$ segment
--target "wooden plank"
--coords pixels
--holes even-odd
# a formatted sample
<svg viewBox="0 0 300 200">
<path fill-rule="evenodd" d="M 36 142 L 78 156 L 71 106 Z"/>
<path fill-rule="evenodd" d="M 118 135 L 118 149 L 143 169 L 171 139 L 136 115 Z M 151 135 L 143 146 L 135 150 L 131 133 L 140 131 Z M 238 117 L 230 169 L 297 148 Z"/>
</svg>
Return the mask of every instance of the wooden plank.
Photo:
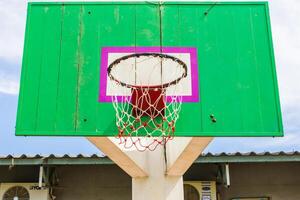
<svg viewBox="0 0 300 200">
<path fill-rule="evenodd" d="M 261 122 L 261 131 L 273 130 L 274 131 L 279 130 L 282 128 L 279 102 L 278 95 L 276 72 L 275 67 L 264 67 L 267 66 L 275 66 L 274 59 L 274 55 L 272 51 L 272 36 L 270 33 L 270 28 L 268 27 L 265 29 L 259 28 L 264 25 L 262 24 L 264 20 L 268 14 L 267 7 L 263 5 L 252 8 L 251 11 L 250 16 L 252 28 L 253 45 L 255 46 L 256 61 L 257 81 L 260 88 L 260 105 L 256 106 L 260 110 Z M 274 90 L 270 90 L 267 88 L 272 88 L 273 86 Z M 267 60 L 265 55 L 269 55 Z M 273 123 L 276 121 L 277 123 Z"/>
<path fill-rule="evenodd" d="M 167 5 L 163 7 L 162 18 L 162 45 L 168 47 L 201 47 L 201 37 L 199 37 L 201 31 L 200 20 L 202 14 L 201 10 L 204 10 L 203 6 L 199 6 L 187 5 L 183 6 L 177 5 Z M 199 90 L 200 98 L 200 104 L 184 102 L 180 111 L 180 116 L 184 116 L 184 118 L 180 117 L 178 123 L 176 123 L 176 134 L 183 136 L 191 132 L 195 132 L 195 122 L 197 122 L 197 130 L 202 131 L 202 99 L 201 90 Z M 201 72 L 201 67 L 198 73 L 200 78 Z M 197 49 L 199 55 L 200 48 Z"/>
<path fill-rule="evenodd" d="M 29 44 L 29 38 L 30 32 L 29 34 L 30 28 L 28 27 L 31 27 L 30 23 L 31 7 L 29 3 L 27 10 L 26 27 L 25 34 L 29 35 L 26 38 L 25 36 L 24 45 L 22 62 L 22 66 L 20 82 L 19 98 L 18 103 L 17 117 L 16 124 L 16 130 L 18 131 L 21 127 L 23 123 L 22 117 L 23 99 L 25 94 L 25 83 L 27 71 L 28 70 L 26 66 L 27 66 L 28 59 L 28 55 L 29 51 L 28 52 Z"/>
<path fill-rule="evenodd" d="M 80 28 L 81 6 L 79 5 L 75 5 L 67 6 L 63 5 L 63 13 L 62 36 L 61 50 L 60 61 L 60 70 L 58 84 L 57 105 L 56 118 L 55 131 L 58 132 L 66 134 L 64 135 L 74 134 L 75 130 L 76 117 L 77 87 L 77 79 L 79 63 L 77 57 L 79 53 L 79 45 L 80 41 L 78 37 Z"/>
<path fill-rule="evenodd" d="M 98 23 L 97 18 L 95 14 L 96 10 L 96 6 L 90 5 L 82 5 L 80 28 L 79 34 L 81 39 L 79 47 L 78 62 L 79 62 L 78 77 L 78 88 L 77 95 L 76 132 L 85 132 L 87 136 L 96 132 L 96 110 L 98 94 L 98 86 L 99 85 L 95 84 L 99 73 L 99 61 L 98 59 L 100 54 L 99 50 L 98 31 Z"/>
<path fill-rule="evenodd" d="M 136 5 L 106 5 L 103 10 L 97 12 L 96 16 L 99 21 L 98 24 L 98 34 L 99 39 L 98 43 L 99 53 L 100 54 L 103 47 L 135 46 L 135 40 L 136 30 L 135 26 L 136 10 Z M 97 99 L 96 104 L 97 104 L 96 123 L 97 129 L 96 134 L 101 135 L 118 135 L 116 124 L 115 111 L 111 103 L 100 102 L 99 103 Z M 100 72 L 101 71 L 97 71 L 97 95 L 99 95 L 99 88 L 102 86 L 99 84 L 100 80 Z M 100 62 L 98 68 L 100 70 Z M 105 113 L 105 116 L 102 114 Z M 99 62 L 101 58 L 100 56 Z"/>
<path fill-rule="evenodd" d="M 40 75 L 39 80 L 39 92 L 37 106 L 37 125 L 36 127 L 39 132 L 48 134 L 55 130 L 55 121 L 56 111 L 58 83 L 59 72 L 60 62 L 61 37 L 62 17 L 62 5 L 52 5 L 45 8 L 45 27 L 43 31 L 45 36 L 43 43 L 44 49 L 42 58 Z"/>
<path fill-rule="evenodd" d="M 205 16 L 204 11 L 200 12 L 199 18 L 201 26 L 198 28 L 205 33 L 204 38 L 209 38 L 209 40 L 204 39 L 205 49 L 199 49 L 203 55 L 203 59 L 199 58 L 200 75 L 208 70 L 212 72 L 210 77 L 201 76 L 200 80 L 202 79 L 200 85 L 202 92 L 201 100 L 205 106 L 202 113 L 204 131 L 213 132 L 231 132 L 229 131 L 236 132 L 242 130 L 242 123 L 237 123 L 236 119 L 244 120 L 241 117 L 241 105 L 239 93 L 240 88 L 238 83 L 240 75 L 241 67 L 240 63 L 237 61 L 238 51 L 237 47 L 239 35 L 235 29 L 238 28 L 234 22 L 235 17 L 233 14 L 237 9 L 233 7 L 226 9 L 221 6 L 216 6 Z M 211 62 L 214 60 L 214 64 L 211 64 L 210 68 L 201 68 L 201 61 L 206 62 L 207 60 Z M 215 124 L 210 117 L 212 115 L 218 120 Z M 222 15 L 222 22 L 220 22 L 220 15 Z"/>
<path fill-rule="evenodd" d="M 18 121 L 16 129 L 16 135 L 21 134 L 26 131 L 30 131 L 31 136 L 35 134 L 36 126 L 37 105 L 39 93 L 39 81 L 40 71 L 42 63 L 43 52 L 45 35 L 44 34 L 45 24 L 45 20 L 46 16 L 44 11 L 38 6 L 34 6 L 29 4 L 28 9 L 28 19 L 27 24 L 25 45 L 26 49 L 24 49 L 24 61 L 22 65 L 22 72 L 20 98 L 19 102 L 18 115 Z"/>
</svg>

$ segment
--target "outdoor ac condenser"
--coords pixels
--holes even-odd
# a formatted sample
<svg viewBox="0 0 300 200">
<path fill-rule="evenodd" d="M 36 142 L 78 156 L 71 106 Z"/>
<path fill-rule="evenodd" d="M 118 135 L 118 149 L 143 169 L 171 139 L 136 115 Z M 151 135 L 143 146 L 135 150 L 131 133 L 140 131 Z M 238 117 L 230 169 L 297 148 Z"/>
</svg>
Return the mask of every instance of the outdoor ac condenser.
<svg viewBox="0 0 300 200">
<path fill-rule="evenodd" d="M 49 195 L 49 191 L 48 189 L 44 187 L 40 188 L 37 183 L 0 183 L 0 199 L 9 199 L 18 200 L 22 199 L 27 200 L 50 200 Z"/>
<path fill-rule="evenodd" d="M 200 200 L 216 200 L 216 182 L 212 181 L 185 181 L 184 184 L 184 192 L 186 197 L 188 198 L 188 196 L 193 196 L 193 199 L 197 199 L 194 197 L 196 197 Z"/>
</svg>

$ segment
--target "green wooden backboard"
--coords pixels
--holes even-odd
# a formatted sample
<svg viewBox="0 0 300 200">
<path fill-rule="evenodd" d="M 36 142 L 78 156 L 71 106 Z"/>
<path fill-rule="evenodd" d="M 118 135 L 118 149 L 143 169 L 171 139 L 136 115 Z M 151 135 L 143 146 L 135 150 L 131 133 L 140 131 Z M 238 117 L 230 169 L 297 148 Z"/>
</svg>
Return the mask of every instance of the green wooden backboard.
<svg viewBox="0 0 300 200">
<path fill-rule="evenodd" d="M 161 5 L 154 3 L 122 3 L 118 2 L 110 3 L 78 3 L 29 3 L 26 30 L 16 131 L 16 135 L 85 136 L 109 136 L 116 135 L 115 112 L 108 95 L 105 70 L 110 53 L 121 51 L 130 52 L 135 50 L 144 51 L 155 51 L 159 47 L 164 48 L 166 53 L 175 52 L 187 53 L 190 57 L 191 81 L 190 79 L 191 94 L 185 98 L 176 127 L 175 136 L 282 136 L 283 132 L 269 17 L 268 6 L 266 2 L 204 3 L 188 3 L 168 2 Z M 211 115 L 215 117 L 217 121 L 213 123 Z"/>
</svg>

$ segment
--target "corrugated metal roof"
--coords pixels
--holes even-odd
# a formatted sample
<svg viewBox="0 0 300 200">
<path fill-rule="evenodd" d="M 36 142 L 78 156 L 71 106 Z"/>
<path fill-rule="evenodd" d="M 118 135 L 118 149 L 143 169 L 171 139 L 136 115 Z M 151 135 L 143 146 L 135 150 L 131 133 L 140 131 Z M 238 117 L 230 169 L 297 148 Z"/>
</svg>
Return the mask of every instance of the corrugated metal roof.
<svg viewBox="0 0 300 200">
<path fill-rule="evenodd" d="M 9 154 L 7 155 L 0 155 L 0 159 L 12 158 L 19 159 L 23 158 L 22 159 L 26 158 L 30 159 L 37 158 L 62 158 L 60 159 L 67 158 L 103 158 L 107 156 L 100 154 L 89 154 L 91 155 L 78 154 L 74 155 L 70 154 L 62 154 L 64 155 L 52 154 L 44 155 L 40 154 L 36 154 L 32 155 L 28 154 L 24 154 L 18 155 Z"/>
<path fill-rule="evenodd" d="M 93 154 L 89 155 L 79 154 L 74 155 L 70 154 L 58 155 L 52 154 L 46 155 L 42 155 L 38 154 L 32 155 L 25 154 L 19 155 L 14 155 L 11 154 L 7 155 L 0 155 L 0 165 L 91 165 L 110 164 L 114 164 L 107 156 L 100 154 Z M 285 152 L 282 151 L 278 152 L 263 152 L 259 153 L 253 152 L 243 153 L 239 152 L 233 153 L 207 153 L 203 154 L 196 159 L 195 163 L 201 164 L 216 163 L 249 163 L 284 162 L 300 162 L 300 152 L 296 151 L 292 152 Z"/>
<path fill-rule="evenodd" d="M 50 154 L 46 155 L 38 154 L 25 154 L 17 155 L 10 154 L 6 155 L 0 155 L 0 159 L 13 158 L 17 158 L 15 159 L 22 158 L 26 158 L 30 159 L 35 158 L 62 158 L 60 159 L 67 158 L 105 158 L 108 157 L 102 154 L 91 154 L 87 155 L 83 154 L 62 154 L 64 155 L 58 154 Z M 299 151 L 287 152 L 282 151 L 278 152 L 261 152 L 257 153 L 252 151 L 253 152 L 248 152 L 244 153 L 240 152 L 230 153 L 223 152 L 219 153 L 212 153 L 210 152 L 202 154 L 201 153 L 201 157 L 211 157 L 230 156 L 278 156 L 282 155 L 287 156 L 299 155 L 300 157 L 300 153 Z"/>
<path fill-rule="evenodd" d="M 255 152 L 251 151 L 253 152 L 240 153 L 242 152 L 228 153 L 224 152 L 220 153 L 212 153 L 208 152 L 208 153 L 201 155 L 207 157 L 211 156 L 215 157 L 220 156 L 271 156 L 269 155 L 273 156 L 286 155 L 286 156 L 293 155 L 300 155 L 300 153 L 299 151 L 287 152 L 282 151 L 276 152 L 261 152 L 259 153 Z"/>
<path fill-rule="evenodd" d="M 300 153 L 299 151 L 287 152 L 281 151 L 279 152 L 262 152 L 260 153 L 254 152 L 240 153 L 242 152 L 228 153 L 224 153 L 226 152 L 215 154 L 211 153 L 207 153 L 203 155 L 198 157 L 198 159 L 196 159 L 195 163 L 260 163 L 281 162 L 300 162 Z"/>
</svg>

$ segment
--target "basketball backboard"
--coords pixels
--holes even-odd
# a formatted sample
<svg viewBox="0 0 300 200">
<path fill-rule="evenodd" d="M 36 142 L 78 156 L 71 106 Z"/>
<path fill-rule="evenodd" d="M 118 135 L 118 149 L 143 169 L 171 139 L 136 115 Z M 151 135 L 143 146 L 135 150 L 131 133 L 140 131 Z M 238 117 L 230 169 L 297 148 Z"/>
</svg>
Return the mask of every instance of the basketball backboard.
<svg viewBox="0 0 300 200">
<path fill-rule="evenodd" d="M 86 136 L 113 136 L 117 134 L 116 122 L 116 114 L 112 104 L 112 96 L 119 98 L 130 95 L 131 91 L 114 86 L 108 76 L 107 69 L 112 62 L 121 57 L 135 53 L 163 53 L 181 59 L 187 65 L 187 76 L 179 84 L 180 89 L 175 94 L 182 97 L 182 104 L 179 118 L 176 124 L 175 136 L 282 136 L 283 132 L 273 50 L 269 16 L 267 3 L 263 2 L 206 3 L 202 2 L 166 2 L 160 6 L 154 3 L 140 2 L 125 3 L 115 2 L 74 2 L 72 3 L 29 3 L 25 40 L 16 131 L 16 135 Z M 153 75 L 151 79 L 157 82 L 174 78 L 172 74 L 166 73 L 159 76 Z M 136 80 L 130 71 L 124 70 L 118 76 L 130 82 Z M 144 81 L 143 75 L 149 75 L 148 66 L 155 63 L 145 61 L 139 73 Z M 164 72 L 172 72 L 172 64 L 163 65 Z M 166 92 L 167 96 L 175 93 L 170 87 Z"/>
</svg>

